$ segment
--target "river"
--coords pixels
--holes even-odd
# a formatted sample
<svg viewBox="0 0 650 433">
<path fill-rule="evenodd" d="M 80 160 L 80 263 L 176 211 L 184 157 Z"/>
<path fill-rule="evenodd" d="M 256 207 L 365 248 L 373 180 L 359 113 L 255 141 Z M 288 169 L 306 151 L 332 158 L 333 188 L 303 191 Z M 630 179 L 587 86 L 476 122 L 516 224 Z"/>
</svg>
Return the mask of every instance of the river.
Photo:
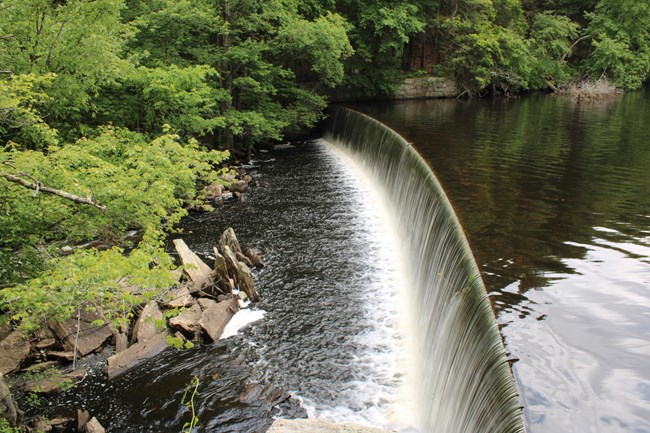
<svg viewBox="0 0 650 433">
<path fill-rule="evenodd" d="M 433 168 L 460 217 L 490 294 L 510 356 L 517 359 L 514 368 L 529 433 L 586 432 L 649 433 L 650 427 L 650 144 L 647 133 L 650 116 L 650 91 L 640 91 L 601 101 L 577 103 L 567 98 L 541 95 L 518 99 L 421 101 L 363 104 L 353 106 L 395 129 L 414 145 Z"/>
</svg>

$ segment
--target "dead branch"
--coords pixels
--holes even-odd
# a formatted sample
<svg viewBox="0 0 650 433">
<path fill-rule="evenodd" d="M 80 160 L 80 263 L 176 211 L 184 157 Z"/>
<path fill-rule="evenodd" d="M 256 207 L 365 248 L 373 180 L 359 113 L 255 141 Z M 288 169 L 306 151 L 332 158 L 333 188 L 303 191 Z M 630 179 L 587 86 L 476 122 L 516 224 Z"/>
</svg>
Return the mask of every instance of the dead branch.
<svg viewBox="0 0 650 433">
<path fill-rule="evenodd" d="M 91 198 L 85 198 L 60 190 L 45 186 L 40 182 L 30 176 L 29 177 L 35 182 L 30 182 L 20 177 L 10 174 L 4 173 L 0 173 L 0 176 L 11 182 L 15 183 L 29 189 L 34 190 L 36 195 L 39 192 L 55 195 L 74 202 L 93 206 L 101 210 L 106 210 L 105 206 L 99 204 Z"/>
</svg>

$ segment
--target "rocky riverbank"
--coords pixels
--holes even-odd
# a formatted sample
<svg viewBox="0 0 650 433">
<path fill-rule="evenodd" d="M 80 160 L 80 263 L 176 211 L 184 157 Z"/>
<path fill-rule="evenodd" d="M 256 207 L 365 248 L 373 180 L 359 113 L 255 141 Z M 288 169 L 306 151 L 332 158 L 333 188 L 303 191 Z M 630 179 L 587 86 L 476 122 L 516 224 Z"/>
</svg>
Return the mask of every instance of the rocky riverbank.
<svg viewBox="0 0 650 433">
<path fill-rule="evenodd" d="M 103 362 L 106 376 L 111 380 L 162 352 L 171 346 L 189 348 L 198 342 L 208 344 L 219 339 L 230 320 L 239 310 L 260 299 L 253 280 L 253 270 L 265 266 L 259 252 L 254 249 L 242 250 L 233 228 L 227 228 L 220 237 L 219 244 L 213 247 L 214 267 L 210 267 L 191 251 L 181 238 L 173 241 L 181 266 L 176 285 L 159 294 L 150 302 L 131 312 L 132 319 L 126 324 L 103 323 L 101 310 L 90 302 L 81 308 L 76 316 L 65 320 L 51 320 L 47 326 L 30 335 L 6 323 L 0 331 L 0 416 L 13 425 L 23 421 L 30 426 L 24 426 L 27 431 L 47 431 L 67 429 L 74 423 L 76 431 L 99 431 L 99 421 L 80 411 L 75 419 L 43 419 L 21 420 L 22 414 L 13 395 L 28 399 L 54 394 L 73 387 L 85 378 L 87 365 L 86 357 L 100 353 L 98 362 Z M 280 402 L 289 397 L 285 392 L 275 392 L 284 397 Z"/>
</svg>

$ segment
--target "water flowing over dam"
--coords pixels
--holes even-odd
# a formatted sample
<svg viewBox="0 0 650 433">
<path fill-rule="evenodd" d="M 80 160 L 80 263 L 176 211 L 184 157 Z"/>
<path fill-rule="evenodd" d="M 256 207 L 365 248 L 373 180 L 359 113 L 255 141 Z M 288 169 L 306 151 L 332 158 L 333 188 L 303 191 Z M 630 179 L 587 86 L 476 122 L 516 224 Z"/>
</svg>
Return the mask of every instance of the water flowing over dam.
<svg viewBox="0 0 650 433">
<path fill-rule="evenodd" d="M 426 432 L 461 433 L 525 432 L 519 400 L 496 321 L 477 267 L 461 226 L 442 188 L 430 168 L 406 140 L 380 122 L 355 111 L 333 107 L 324 139 L 360 164 L 382 191 L 401 242 L 394 255 L 402 260 L 405 266 L 410 317 L 403 318 L 412 336 L 412 347 L 416 382 L 414 399 L 417 406 L 418 428 Z"/>
</svg>

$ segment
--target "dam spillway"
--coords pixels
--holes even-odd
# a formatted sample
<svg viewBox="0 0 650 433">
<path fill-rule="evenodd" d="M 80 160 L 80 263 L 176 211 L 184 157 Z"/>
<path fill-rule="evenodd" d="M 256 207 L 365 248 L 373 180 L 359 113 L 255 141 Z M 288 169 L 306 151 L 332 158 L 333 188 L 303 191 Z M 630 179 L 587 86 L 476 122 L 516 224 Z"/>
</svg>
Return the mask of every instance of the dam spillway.
<svg viewBox="0 0 650 433">
<path fill-rule="evenodd" d="M 525 432 L 520 404 L 497 324 L 475 261 L 458 219 L 440 184 L 430 168 L 406 140 L 381 123 L 363 114 L 340 107 L 332 107 L 324 138 L 330 145 L 352 158 L 381 190 L 400 243 L 395 254 L 401 257 L 408 284 L 409 316 L 403 318 L 413 335 L 411 348 L 415 381 L 416 426 L 424 432 L 460 433 Z"/>
</svg>

